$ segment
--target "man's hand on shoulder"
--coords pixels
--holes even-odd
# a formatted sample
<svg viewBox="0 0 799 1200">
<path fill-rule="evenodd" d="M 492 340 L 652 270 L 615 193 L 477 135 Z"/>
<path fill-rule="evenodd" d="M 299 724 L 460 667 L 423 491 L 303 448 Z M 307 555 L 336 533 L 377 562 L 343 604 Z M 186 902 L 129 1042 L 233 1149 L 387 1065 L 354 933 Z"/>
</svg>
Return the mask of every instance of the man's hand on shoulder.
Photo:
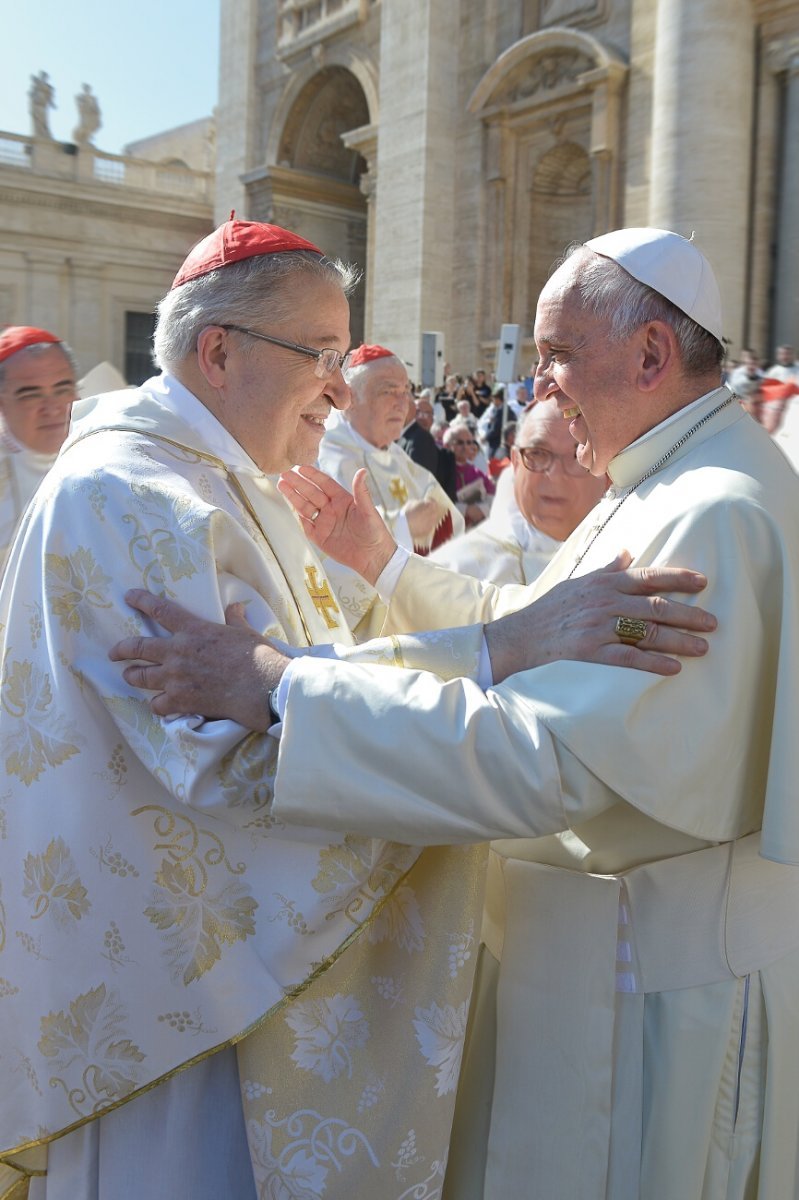
<svg viewBox="0 0 799 1200">
<path fill-rule="evenodd" d="M 700 657 L 708 651 L 708 642 L 700 634 L 712 632 L 717 626 L 716 618 L 704 609 L 662 596 L 663 592 L 697 594 L 708 582 L 701 573 L 687 569 L 664 567 L 630 568 L 631 556 L 625 551 L 609 566 L 578 578 L 562 581 L 530 605 L 486 625 L 485 632 L 494 683 L 499 683 L 511 674 L 558 660 L 579 660 L 638 669 L 666 676 L 680 673 L 678 657 Z M 623 641 L 617 630 L 618 618 L 627 618 L 644 626 L 635 643 Z"/>
<path fill-rule="evenodd" d="M 254 731 L 266 731 L 272 723 L 267 697 L 277 686 L 290 660 L 247 624 L 242 604 L 228 606 L 225 626 L 194 616 L 177 603 L 144 590 L 133 589 L 124 596 L 128 604 L 151 619 L 173 636 L 166 637 L 132 637 L 119 642 L 108 652 L 111 660 L 131 663 L 122 672 L 128 685 L 157 693 L 150 699 L 150 708 L 156 715 L 199 714 L 209 719 L 228 718 Z"/>
</svg>

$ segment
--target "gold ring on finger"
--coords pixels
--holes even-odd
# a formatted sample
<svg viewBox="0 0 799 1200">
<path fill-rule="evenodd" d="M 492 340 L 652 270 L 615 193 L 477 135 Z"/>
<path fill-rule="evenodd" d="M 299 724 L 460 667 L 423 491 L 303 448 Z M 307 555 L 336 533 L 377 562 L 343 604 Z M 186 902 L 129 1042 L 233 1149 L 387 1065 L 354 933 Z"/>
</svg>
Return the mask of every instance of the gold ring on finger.
<svg viewBox="0 0 799 1200">
<path fill-rule="evenodd" d="M 619 616 L 615 623 L 615 631 L 619 639 L 622 643 L 635 645 L 646 636 L 648 629 L 647 623 L 643 620 Z"/>
</svg>

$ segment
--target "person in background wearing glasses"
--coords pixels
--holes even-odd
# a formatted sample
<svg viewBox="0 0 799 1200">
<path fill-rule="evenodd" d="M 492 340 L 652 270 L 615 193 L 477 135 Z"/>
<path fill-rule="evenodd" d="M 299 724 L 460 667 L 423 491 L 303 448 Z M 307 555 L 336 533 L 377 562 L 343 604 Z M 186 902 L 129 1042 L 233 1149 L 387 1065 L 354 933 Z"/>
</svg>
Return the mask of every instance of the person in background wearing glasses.
<svg viewBox="0 0 799 1200">
<path fill-rule="evenodd" d="M 553 399 L 533 404 L 525 414 L 517 430 L 517 440 L 511 450 L 511 464 L 497 482 L 497 493 L 487 519 L 463 537 L 452 541 L 434 552 L 431 558 L 455 571 L 497 584 L 511 583 L 530 584 L 537 577 L 566 539 L 600 499 L 607 485 L 607 477 L 590 475 L 576 460 L 576 445 Z"/>
<path fill-rule="evenodd" d="M 385 522 L 398 544 L 423 555 L 464 531 L 463 518 L 432 472 L 414 461 L 398 441 L 408 423 L 411 389 L 405 364 L 389 349 L 378 345 L 362 345 L 350 354 L 344 377 L 350 389 L 350 407 L 331 416 L 319 452 L 319 467 L 349 490 L 357 470 L 366 469 L 371 494 Z M 339 589 L 347 587 L 342 577 L 337 576 Z"/>
<path fill-rule="evenodd" d="M 474 462 L 479 450 L 479 444 L 470 426 L 457 421 L 450 424 L 444 435 L 444 447 L 452 451 L 455 459 L 455 484 L 458 510 L 463 514 L 467 530 L 481 523 L 489 514 L 495 491 L 495 484 Z"/>
</svg>

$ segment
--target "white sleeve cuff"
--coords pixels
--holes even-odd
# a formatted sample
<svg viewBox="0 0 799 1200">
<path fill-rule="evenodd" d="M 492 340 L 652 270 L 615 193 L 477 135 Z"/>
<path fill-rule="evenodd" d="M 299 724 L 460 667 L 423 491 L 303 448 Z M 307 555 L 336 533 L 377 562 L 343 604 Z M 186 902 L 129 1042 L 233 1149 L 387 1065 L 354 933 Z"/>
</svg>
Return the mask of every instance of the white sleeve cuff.
<svg viewBox="0 0 799 1200">
<path fill-rule="evenodd" d="M 390 603 L 400 577 L 410 557 L 410 551 L 398 543 L 396 550 L 376 581 L 374 586 L 382 602 L 387 605 Z"/>
</svg>

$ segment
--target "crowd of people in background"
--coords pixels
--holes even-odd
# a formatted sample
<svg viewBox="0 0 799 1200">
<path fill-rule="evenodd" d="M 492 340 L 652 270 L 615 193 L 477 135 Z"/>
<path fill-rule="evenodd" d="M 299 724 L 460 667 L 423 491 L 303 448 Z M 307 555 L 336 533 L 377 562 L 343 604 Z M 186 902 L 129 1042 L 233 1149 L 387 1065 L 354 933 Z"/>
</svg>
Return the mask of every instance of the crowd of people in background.
<svg viewBox="0 0 799 1200">
<path fill-rule="evenodd" d="M 468 531 L 489 518 L 497 491 L 496 482 L 504 470 L 512 465 L 512 450 L 521 418 L 533 408 L 533 375 L 521 375 L 512 383 L 497 382 L 488 368 L 477 368 L 469 374 L 454 372 L 448 362 L 444 369 L 444 382 L 436 388 L 411 385 L 412 406 L 409 410 L 409 422 L 399 441 L 408 455 L 434 475 L 462 514 Z M 793 345 L 777 346 L 773 364 L 767 367 L 755 349 L 744 347 L 739 360 L 728 360 L 725 365 L 725 379 L 749 414 L 773 436 L 795 467 L 799 467 L 799 365 Z M 509 486 L 500 495 L 500 503 L 504 508 L 504 496 L 512 494 Z"/>
</svg>

